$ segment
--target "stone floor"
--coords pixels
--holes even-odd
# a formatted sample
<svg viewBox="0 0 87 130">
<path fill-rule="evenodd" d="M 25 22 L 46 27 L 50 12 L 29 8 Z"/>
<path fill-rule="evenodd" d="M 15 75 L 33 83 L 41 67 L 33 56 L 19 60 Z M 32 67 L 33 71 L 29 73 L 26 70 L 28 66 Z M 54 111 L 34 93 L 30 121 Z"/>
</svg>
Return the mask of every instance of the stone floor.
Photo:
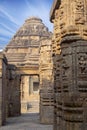
<svg viewBox="0 0 87 130">
<path fill-rule="evenodd" d="M 0 130 L 53 130 L 53 129 L 52 125 L 46 125 L 40 124 L 39 119 L 39 114 L 37 113 L 28 113 L 24 114 L 20 115 L 22 116 L 12 118 L 8 118 L 7 121 L 6 125 L 1 127 L 0 126 Z"/>
</svg>

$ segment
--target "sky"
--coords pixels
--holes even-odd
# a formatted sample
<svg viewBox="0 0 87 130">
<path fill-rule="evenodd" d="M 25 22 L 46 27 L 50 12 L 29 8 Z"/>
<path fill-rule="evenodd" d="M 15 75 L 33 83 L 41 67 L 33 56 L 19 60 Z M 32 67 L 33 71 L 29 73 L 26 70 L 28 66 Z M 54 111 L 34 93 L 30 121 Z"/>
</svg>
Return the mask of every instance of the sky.
<svg viewBox="0 0 87 130">
<path fill-rule="evenodd" d="M 51 32 L 53 29 L 53 25 L 50 21 L 49 19 L 50 15 L 50 11 L 53 1 L 54 0 L 0 0 L 0 49 L 2 49 L 6 46 L 17 31 L 23 24 L 26 19 L 32 16 L 38 17 L 42 19 L 44 24 L 48 27 Z"/>
</svg>

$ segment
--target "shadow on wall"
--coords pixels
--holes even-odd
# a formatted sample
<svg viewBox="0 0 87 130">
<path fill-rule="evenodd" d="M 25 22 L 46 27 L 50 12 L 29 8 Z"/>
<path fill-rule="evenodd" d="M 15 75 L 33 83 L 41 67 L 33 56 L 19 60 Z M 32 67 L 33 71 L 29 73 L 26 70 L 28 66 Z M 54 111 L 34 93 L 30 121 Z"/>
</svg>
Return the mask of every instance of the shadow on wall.
<svg viewBox="0 0 87 130">
<path fill-rule="evenodd" d="M 87 71 L 84 70 L 86 70 L 87 58 L 87 41 L 86 41 L 82 39 L 78 39 L 78 37 L 74 36 L 73 35 L 74 39 L 72 41 L 72 36 L 70 37 L 71 36 L 67 37 L 66 35 L 66 40 L 68 37 L 68 43 L 67 40 L 63 42 L 64 38 L 62 41 L 60 45 L 61 45 L 61 53 L 57 55 L 55 54 L 53 54 L 53 58 L 54 76 L 54 129 L 69 129 L 73 128 L 76 129 L 77 127 L 82 129 L 82 128 L 86 129 L 87 127 Z M 75 39 L 75 43 L 74 41 Z"/>
<path fill-rule="evenodd" d="M 20 113 L 21 108 L 20 93 L 20 75 L 17 75 L 16 72 L 16 67 L 13 65 L 8 65 L 8 101 L 7 105 L 8 113 L 8 117 L 18 116 L 22 113 Z"/>
</svg>

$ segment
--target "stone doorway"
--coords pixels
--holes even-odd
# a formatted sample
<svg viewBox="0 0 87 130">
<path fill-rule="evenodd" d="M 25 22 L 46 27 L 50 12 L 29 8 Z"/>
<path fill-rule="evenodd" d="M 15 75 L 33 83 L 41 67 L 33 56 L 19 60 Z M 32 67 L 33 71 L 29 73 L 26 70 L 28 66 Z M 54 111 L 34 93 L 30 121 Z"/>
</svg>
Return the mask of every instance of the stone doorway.
<svg viewBox="0 0 87 130">
<path fill-rule="evenodd" d="M 21 95 L 20 100 L 21 98 L 21 113 L 30 113 L 28 112 L 35 113 L 39 113 L 39 76 L 37 75 L 22 75 L 21 78 L 21 86 L 20 84 Z"/>
</svg>

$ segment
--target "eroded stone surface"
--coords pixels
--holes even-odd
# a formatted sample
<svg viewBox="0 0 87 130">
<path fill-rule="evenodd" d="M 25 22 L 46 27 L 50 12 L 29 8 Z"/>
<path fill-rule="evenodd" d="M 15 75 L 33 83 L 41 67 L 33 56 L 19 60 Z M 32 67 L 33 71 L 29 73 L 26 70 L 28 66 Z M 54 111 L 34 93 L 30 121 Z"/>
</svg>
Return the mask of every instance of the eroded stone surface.
<svg viewBox="0 0 87 130">
<path fill-rule="evenodd" d="M 41 123 L 53 123 L 53 113 L 54 109 L 53 104 L 54 99 L 53 94 L 53 77 L 52 73 L 53 65 L 52 58 L 51 43 L 51 39 L 49 36 L 49 39 L 44 39 L 41 41 L 40 52 L 39 66 L 40 76 L 40 117 Z"/>
<path fill-rule="evenodd" d="M 54 99 L 55 99 L 54 103 L 55 108 L 54 113 L 54 130 L 59 130 L 63 129 L 70 130 L 78 130 L 87 129 L 87 86 L 87 79 L 86 81 L 87 74 L 86 70 L 87 44 L 87 33 L 86 35 L 87 29 L 86 25 L 87 23 L 87 19 L 86 15 L 87 11 L 87 7 L 85 6 L 87 1 L 83 0 L 74 0 L 72 1 L 68 0 L 61 1 L 63 0 L 54 0 L 54 3 L 51 12 L 51 20 L 54 24 L 54 33 L 52 43 L 53 56 L 54 80 L 54 89 L 55 95 Z"/>
</svg>

